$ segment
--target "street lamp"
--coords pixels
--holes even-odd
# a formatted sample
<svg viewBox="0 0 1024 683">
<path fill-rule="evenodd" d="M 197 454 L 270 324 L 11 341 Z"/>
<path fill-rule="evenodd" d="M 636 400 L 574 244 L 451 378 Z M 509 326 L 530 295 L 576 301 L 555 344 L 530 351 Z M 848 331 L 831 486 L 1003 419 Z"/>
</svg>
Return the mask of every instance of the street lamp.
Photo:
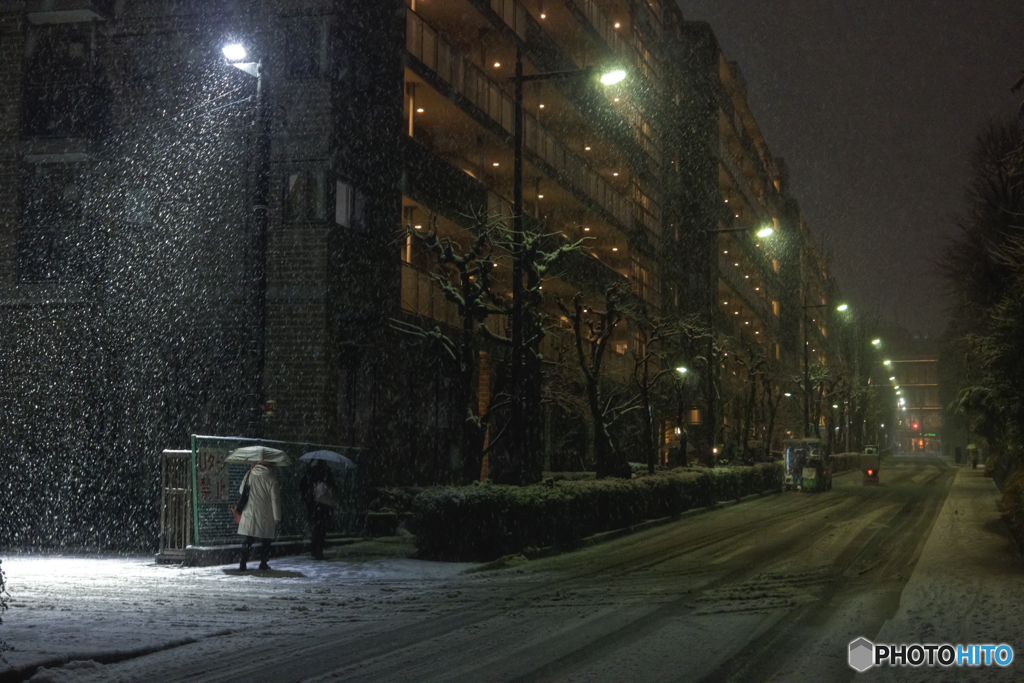
<svg viewBox="0 0 1024 683">
<path fill-rule="evenodd" d="M 232 43 L 222 47 L 222 52 L 227 60 L 231 63 L 236 63 L 243 62 L 247 55 L 247 51 L 243 45 L 236 43 Z"/>
<path fill-rule="evenodd" d="M 269 220 L 269 186 L 270 128 L 268 90 L 266 86 L 262 61 L 245 61 L 249 52 L 239 43 L 230 43 L 222 47 L 222 52 L 228 64 L 256 78 L 256 121 L 257 125 L 255 171 L 256 176 L 253 197 L 253 208 L 255 216 L 254 265 L 254 278 L 256 285 L 256 313 L 257 355 L 256 382 L 259 395 L 259 418 L 256 422 L 257 436 L 263 437 L 263 413 L 266 402 L 266 392 L 264 372 L 266 356 L 267 303 L 266 298 L 267 282 L 266 261 Z"/>
<path fill-rule="evenodd" d="M 523 82 L 559 79 L 583 79 L 592 77 L 598 73 L 593 67 L 583 69 L 523 75 L 522 49 L 517 47 L 514 77 L 510 79 L 514 85 L 514 115 L 513 202 L 511 335 L 512 339 L 511 363 L 512 371 L 510 392 L 511 404 L 510 416 L 512 425 L 511 440 L 520 451 L 520 463 L 525 464 L 525 454 L 529 448 L 527 428 L 524 422 L 525 392 L 523 373 L 524 349 L 523 310 L 523 184 Z M 599 78 L 604 85 L 619 83 L 626 78 L 626 72 L 620 68 L 601 74 Z"/>
<path fill-rule="evenodd" d="M 738 233 L 753 233 L 762 238 L 766 238 L 774 234 L 774 229 L 770 226 L 766 225 L 759 228 L 748 227 L 732 228 L 710 229 L 706 230 L 706 232 L 715 234 Z"/>
<path fill-rule="evenodd" d="M 600 78 L 601 83 L 605 85 L 612 85 L 620 82 L 625 79 L 627 74 L 624 70 L 618 69 L 603 74 Z"/>
</svg>

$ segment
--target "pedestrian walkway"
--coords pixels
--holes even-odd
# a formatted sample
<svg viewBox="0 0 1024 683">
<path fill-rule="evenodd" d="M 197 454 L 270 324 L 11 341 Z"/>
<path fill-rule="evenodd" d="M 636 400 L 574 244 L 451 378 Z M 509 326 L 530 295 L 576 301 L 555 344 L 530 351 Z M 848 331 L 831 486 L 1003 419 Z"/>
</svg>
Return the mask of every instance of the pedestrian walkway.
<svg viewBox="0 0 1024 683">
<path fill-rule="evenodd" d="M 896 614 L 883 625 L 873 642 L 889 644 L 1009 644 L 1015 652 L 1015 660 L 1010 667 L 890 668 L 872 668 L 855 678 L 859 681 L 1024 681 L 1024 636 L 1020 603 L 1024 590 L 1024 564 L 998 509 L 1000 493 L 992 480 L 983 476 L 983 470 L 960 467 L 958 472 L 904 591 Z"/>
</svg>

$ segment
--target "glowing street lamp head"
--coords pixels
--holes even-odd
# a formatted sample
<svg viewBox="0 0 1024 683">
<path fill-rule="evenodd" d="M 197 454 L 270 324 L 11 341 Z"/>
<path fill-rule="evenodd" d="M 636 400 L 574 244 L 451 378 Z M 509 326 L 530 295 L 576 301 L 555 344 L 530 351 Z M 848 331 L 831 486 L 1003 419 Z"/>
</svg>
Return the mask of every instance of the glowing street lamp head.
<svg viewBox="0 0 1024 683">
<path fill-rule="evenodd" d="M 841 304 L 839 305 L 838 305 L 836 310 L 841 312 L 845 312 L 850 307 L 846 304 Z"/>
<path fill-rule="evenodd" d="M 227 60 L 233 62 L 243 61 L 247 56 L 247 52 L 242 44 L 233 43 L 223 46 L 222 52 Z"/>
<path fill-rule="evenodd" d="M 602 74 L 600 78 L 601 83 L 605 85 L 612 85 L 623 81 L 626 77 L 626 71 L 619 69 Z"/>
<path fill-rule="evenodd" d="M 872 345 L 877 347 L 882 345 L 882 340 L 877 338 L 872 340 Z"/>
<path fill-rule="evenodd" d="M 774 231 L 772 227 L 765 226 L 756 233 L 758 237 L 762 237 L 763 238 L 768 237 L 772 235 Z"/>
<path fill-rule="evenodd" d="M 676 371 L 683 375 L 684 375 L 688 372 L 688 368 L 684 367 L 685 366 L 681 366 L 676 368 Z"/>
</svg>

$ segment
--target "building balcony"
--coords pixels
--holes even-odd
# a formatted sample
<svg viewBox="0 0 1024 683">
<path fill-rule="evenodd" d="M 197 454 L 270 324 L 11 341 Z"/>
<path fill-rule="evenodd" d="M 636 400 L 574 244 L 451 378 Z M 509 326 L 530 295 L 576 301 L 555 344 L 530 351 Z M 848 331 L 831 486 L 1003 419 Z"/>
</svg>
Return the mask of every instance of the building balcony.
<svg viewBox="0 0 1024 683">
<path fill-rule="evenodd" d="M 412 10 L 407 10 L 407 51 L 430 73 L 421 75 L 438 79 L 460 96 L 480 114 L 508 137 L 509 144 L 514 131 L 514 100 L 505 91 L 505 87 L 491 78 L 441 37 Z M 525 154 L 534 165 L 540 165 L 569 192 L 585 197 L 623 227 L 631 225 L 632 203 L 566 145 L 542 126 L 534 115 L 524 110 L 523 141 Z M 417 117 L 418 111 L 412 111 L 412 119 L 421 119 L 424 125 L 430 125 L 430 116 Z M 467 161 L 473 151 L 466 150 Z"/>
</svg>

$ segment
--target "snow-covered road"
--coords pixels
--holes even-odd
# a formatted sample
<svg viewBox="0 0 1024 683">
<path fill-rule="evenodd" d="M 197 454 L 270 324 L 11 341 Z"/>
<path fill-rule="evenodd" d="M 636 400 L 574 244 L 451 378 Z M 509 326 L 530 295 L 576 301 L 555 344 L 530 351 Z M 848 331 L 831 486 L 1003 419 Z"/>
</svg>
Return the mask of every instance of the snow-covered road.
<svg viewBox="0 0 1024 683">
<path fill-rule="evenodd" d="M 833 493 L 770 495 L 565 555 L 481 572 L 478 566 L 400 559 L 312 561 L 308 558 L 277 558 L 270 574 L 237 576 L 224 567 L 194 568 L 155 565 L 150 558 L 3 558 L 13 602 L 0 635 L 17 649 L 7 654 L 9 664 L 27 677 L 38 663 L 73 663 L 36 672 L 33 682 L 90 683 L 113 681 L 528 681 L 852 680 L 855 672 L 846 664 L 846 644 L 859 635 L 885 642 L 990 642 L 1019 643 L 1016 611 L 1006 597 L 1020 590 L 1020 560 L 999 528 L 995 488 L 976 471 L 951 469 L 937 459 L 903 458 L 883 469 L 883 487 L 863 487 L 857 474 L 837 478 Z M 983 680 L 1020 680 L 1024 662 L 1002 671 L 985 670 Z M 904 671 L 874 669 L 857 678 L 887 680 Z M 962 681 L 961 670 L 939 673 Z M 961 582 L 968 556 L 970 579 Z"/>
</svg>

